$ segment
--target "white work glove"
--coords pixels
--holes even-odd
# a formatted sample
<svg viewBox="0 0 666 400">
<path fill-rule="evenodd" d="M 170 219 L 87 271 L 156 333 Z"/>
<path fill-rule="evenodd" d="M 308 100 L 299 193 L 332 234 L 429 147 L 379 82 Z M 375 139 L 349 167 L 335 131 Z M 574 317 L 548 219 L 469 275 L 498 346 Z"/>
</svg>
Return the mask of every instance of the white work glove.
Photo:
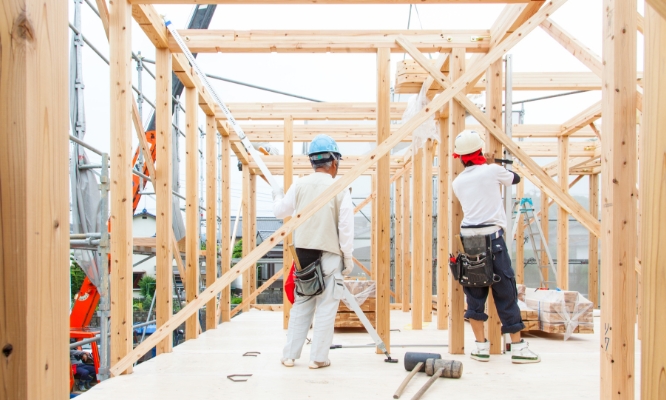
<svg viewBox="0 0 666 400">
<path fill-rule="evenodd" d="M 279 199 L 285 198 L 284 197 L 284 190 L 281 186 L 277 185 L 276 186 L 272 188 L 272 197 L 274 202 Z"/>
<path fill-rule="evenodd" d="M 348 276 L 352 273 L 354 266 L 352 257 L 345 257 L 343 260 L 343 266 L 342 275 L 344 276 Z"/>
</svg>

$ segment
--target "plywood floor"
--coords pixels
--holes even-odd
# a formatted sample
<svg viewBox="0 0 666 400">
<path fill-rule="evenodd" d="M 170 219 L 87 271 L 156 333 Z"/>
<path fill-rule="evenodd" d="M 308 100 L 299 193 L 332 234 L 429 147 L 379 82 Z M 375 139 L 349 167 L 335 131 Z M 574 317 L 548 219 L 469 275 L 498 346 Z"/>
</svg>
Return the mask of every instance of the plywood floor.
<svg viewBox="0 0 666 400">
<path fill-rule="evenodd" d="M 391 399 L 394 392 L 407 373 L 402 366 L 402 357 L 406 351 L 427 351 L 441 353 L 444 358 L 461 360 L 464 365 L 463 377 L 458 380 L 442 379 L 434 384 L 422 399 L 454 398 L 459 399 L 597 399 L 599 395 L 599 334 L 575 334 L 565 343 L 560 334 L 526 335 L 531 347 L 542 356 L 542 363 L 529 365 L 512 365 L 509 355 L 492 356 L 489 363 L 481 363 L 470 359 L 468 355 L 447 355 L 447 347 L 393 348 L 392 354 L 401 360 L 400 364 L 383 363 L 384 356 L 375 354 L 372 348 L 335 349 L 330 352 L 331 367 L 319 370 L 307 369 L 309 350 L 306 344 L 302 357 L 293 368 L 283 367 L 279 362 L 286 335 L 282 327 L 282 313 L 252 310 L 213 330 L 206 332 L 199 338 L 176 347 L 173 353 L 159 356 L 136 367 L 133 374 L 106 380 L 78 398 L 84 400 L 151 399 L 187 399 L 332 399 L 339 400 L 362 399 Z M 448 343 L 448 332 L 436 330 L 436 322 L 432 322 L 419 331 L 410 330 L 410 314 L 391 310 L 391 329 L 391 341 L 396 345 L 403 344 L 440 345 Z M 355 331 L 336 331 L 334 343 L 343 345 L 368 344 L 372 341 L 367 333 Z M 428 378 L 423 374 L 418 374 L 400 398 L 409 399 Z M 227 379 L 227 374 L 254 374 L 246 383 L 235 383 Z M 465 324 L 467 354 L 472 347 L 474 339 L 469 324 Z M 246 351 L 260 351 L 259 357 L 241 357 Z M 599 318 L 595 316 L 595 331 L 599 333 Z M 637 366 L 641 362 L 637 353 Z"/>
</svg>

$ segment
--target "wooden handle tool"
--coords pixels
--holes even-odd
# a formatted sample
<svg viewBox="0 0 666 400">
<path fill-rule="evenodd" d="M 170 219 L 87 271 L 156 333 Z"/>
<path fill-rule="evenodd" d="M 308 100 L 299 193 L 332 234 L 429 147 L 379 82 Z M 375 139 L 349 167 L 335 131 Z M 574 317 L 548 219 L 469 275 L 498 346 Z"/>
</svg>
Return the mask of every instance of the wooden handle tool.
<svg viewBox="0 0 666 400">
<path fill-rule="evenodd" d="M 295 264 L 296 270 L 299 271 L 302 269 L 296 252 L 294 244 L 290 244 L 289 247 L 289 251 L 290 251 Z"/>
<path fill-rule="evenodd" d="M 404 390 L 406 386 L 416 373 L 420 370 L 424 363 L 419 361 L 416 365 L 400 385 L 397 390 L 393 396 L 394 399 L 398 399 Z"/>
<path fill-rule="evenodd" d="M 437 379 L 439 379 L 444 370 L 443 368 L 439 368 L 423 386 L 412 398 L 411 400 L 416 400 L 420 399 L 423 394 L 428 390 Z"/>
</svg>

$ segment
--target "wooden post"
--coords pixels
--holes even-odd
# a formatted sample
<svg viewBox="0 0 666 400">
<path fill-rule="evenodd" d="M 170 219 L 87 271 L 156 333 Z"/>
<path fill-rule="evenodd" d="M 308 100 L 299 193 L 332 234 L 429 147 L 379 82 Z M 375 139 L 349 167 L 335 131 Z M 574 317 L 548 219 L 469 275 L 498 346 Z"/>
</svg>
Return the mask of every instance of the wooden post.
<svg viewBox="0 0 666 400">
<path fill-rule="evenodd" d="M 424 268 L 424 293 L 423 300 L 424 304 L 423 311 L 423 320 L 426 322 L 432 322 L 432 289 L 433 273 L 432 260 L 433 226 L 432 221 L 433 199 L 433 187 L 432 180 L 433 174 L 434 144 L 431 138 L 427 140 L 424 150 L 424 169 L 423 173 L 424 181 L 424 192 L 423 197 L 424 201 L 423 244 L 422 248 L 424 256 L 423 260 Z"/>
<path fill-rule="evenodd" d="M 377 251 L 377 228 L 378 230 L 377 221 L 377 207 L 376 196 L 375 199 L 370 203 L 371 207 L 371 230 L 370 234 L 371 250 L 370 248 L 371 258 L 370 262 L 371 268 L 371 279 L 375 281 L 377 280 L 377 264 L 378 260 Z M 371 175 L 371 182 L 372 192 L 376 193 L 377 189 L 377 183 L 376 174 Z"/>
<path fill-rule="evenodd" d="M 449 289 L 449 302 L 450 306 L 449 319 L 449 354 L 464 354 L 464 296 L 462 286 L 451 278 Z M 459 241 L 454 237 L 460 233 L 460 228 L 463 217 L 462 209 L 459 201 L 455 195 L 450 195 L 450 214 L 450 230 L 451 234 L 449 247 L 453 255 L 462 250 L 459 245 Z M 465 129 L 465 109 L 455 101 L 450 101 L 449 106 L 449 150 L 454 149 L 455 139 L 458 134 Z M 450 78 L 453 82 L 465 73 L 465 49 L 453 49 L 450 59 Z M 451 183 L 464 169 L 459 160 L 449 157 L 449 188 L 451 187 Z"/>
<path fill-rule="evenodd" d="M 410 295 L 411 279 L 411 261 L 412 257 L 411 246 L 411 227 L 412 223 L 411 218 L 411 178 L 410 173 L 408 170 L 401 179 L 403 192 L 402 197 L 402 214 L 403 218 L 402 231 L 403 249 L 402 280 L 402 312 L 409 312 L 411 308 L 411 299 Z"/>
<path fill-rule="evenodd" d="M 664 246 L 663 227 L 666 222 L 664 211 L 666 207 L 666 188 L 663 183 L 665 175 L 663 156 L 666 150 L 666 142 L 663 133 L 666 128 L 666 117 L 663 112 L 666 99 L 666 81 L 664 81 L 664 69 L 666 62 L 666 21 L 656 13 L 647 3 L 645 9 L 645 75 L 644 110 L 642 127 L 641 176 L 640 193 L 641 209 L 648 218 L 642 219 L 641 248 L 643 291 L 641 358 L 641 396 L 646 399 L 666 399 L 666 389 L 663 372 L 666 368 L 666 350 L 664 346 L 663 333 L 666 329 L 666 324 L 661 313 L 666 300 L 664 286 L 666 279 L 663 261 L 664 257 Z"/>
<path fill-rule="evenodd" d="M 502 126 L 502 107 L 503 101 L 502 97 L 503 79 L 503 61 L 500 59 L 490 65 L 486 73 L 487 78 L 486 89 L 486 108 L 490 119 L 498 126 Z M 491 345 L 490 350 L 491 354 L 502 354 L 501 337 L 501 323 L 496 308 L 492 291 L 490 291 L 486 306 L 489 318 L 484 327 L 486 338 L 490 341 Z M 490 132 L 486 131 L 486 141 L 487 153 L 489 153 L 495 158 L 503 158 L 502 150 L 502 146 L 498 139 L 492 136 Z M 507 215 L 507 223 L 511 224 L 511 216 Z M 507 241 L 514 239 L 505 235 Z M 504 192 L 511 193 L 510 187 Z M 499 186 L 496 190 L 502 190 Z"/>
<path fill-rule="evenodd" d="M 557 242 L 558 240 L 557 253 L 557 287 L 563 290 L 568 290 L 569 284 L 569 228 L 568 213 L 562 207 L 558 207 Z M 569 184 L 569 168 L 568 164 L 569 158 L 569 136 L 562 136 L 558 138 L 558 179 L 561 189 L 568 194 Z"/>
<path fill-rule="evenodd" d="M 516 283 L 520 284 L 524 284 L 525 267 L 524 264 L 524 225 L 522 216 L 519 212 L 516 217 L 519 222 L 518 222 L 515 234 L 516 240 L 516 261 L 515 265 Z M 516 197 L 518 202 L 524 197 L 524 181 L 522 178 L 516 189 Z M 510 216 L 507 216 L 508 223 L 511 223 Z"/>
<path fill-rule="evenodd" d="M 232 152 L 230 145 L 230 136 L 221 136 L 221 195 L 222 199 L 221 210 L 221 252 L 220 256 L 221 262 L 221 271 L 222 275 L 230 271 L 232 248 L 230 244 L 231 238 L 231 201 L 230 156 Z M 230 287 L 228 286 L 221 291 L 219 306 L 218 308 L 221 315 L 221 322 L 230 322 Z"/>
<path fill-rule="evenodd" d="M 543 239 L 545 243 L 549 243 L 549 212 L 550 204 L 548 196 L 544 191 L 541 191 L 541 213 L 540 218 L 541 229 L 543 233 Z M 541 260 L 540 265 L 549 265 L 549 261 L 545 246 L 543 246 L 543 241 L 540 246 L 541 250 L 540 253 Z M 549 272 L 550 268 L 543 268 L 542 271 L 543 277 L 545 281 L 549 281 Z M 539 257 L 539 255 L 535 255 L 535 257 Z"/>
<path fill-rule="evenodd" d="M 377 332 L 390 352 L 390 287 L 391 273 L 390 269 L 391 259 L 390 249 L 391 233 L 390 208 L 390 154 L 383 156 L 377 160 L 377 196 L 376 200 L 377 232 L 377 243 L 378 259 L 376 275 L 377 279 L 377 301 L 376 305 L 377 323 Z M 379 145 L 390 136 L 390 48 L 379 48 L 377 52 L 377 144 Z"/>
<path fill-rule="evenodd" d="M 589 237 L 588 283 L 588 298 L 593 304 L 593 308 L 598 308 L 599 299 L 599 283 L 598 279 L 599 273 L 599 245 L 598 238 L 590 232 Z M 599 174 L 589 175 L 589 211 L 593 217 L 598 218 L 599 212 Z"/>
<path fill-rule="evenodd" d="M 111 307 L 111 365 L 115 364 L 132 350 L 132 240 L 133 236 L 132 231 L 131 173 L 132 167 L 132 126 L 131 113 L 132 105 L 131 82 L 132 78 L 131 61 L 131 6 L 126 1 L 112 2 L 109 9 L 110 73 L 110 133 L 111 137 L 110 154 L 110 190 L 111 254 L 110 277 Z M 133 368 L 129 367 L 124 372 L 131 373 Z"/>
<path fill-rule="evenodd" d="M 635 349 L 635 314 L 636 310 L 635 281 L 636 210 L 635 205 L 636 181 L 636 61 L 637 5 L 635 0 L 603 0 L 603 31 L 602 60 L 604 67 L 602 78 L 602 112 L 604 116 L 602 148 L 602 206 L 601 233 L 603 261 L 601 296 L 601 392 L 600 399 L 634 399 L 635 381 L 634 367 Z M 661 155 L 654 166 L 662 165 Z"/>
<path fill-rule="evenodd" d="M 413 200 L 412 235 L 414 248 L 412 254 L 412 316 L 412 329 L 417 330 L 422 329 L 423 305 L 423 244 L 423 226 L 424 222 L 423 213 L 423 168 L 424 148 L 414 148 L 413 163 Z"/>
<path fill-rule="evenodd" d="M 207 168 L 206 175 L 206 269 L 206 285 L 209 286 L 217 280 L 217 206 L 216 202 L 217 188 L 217 145 L 216 140 L 217 136 L 216 123 L 214 116 L 206 116 L 206 164 Z M 212 298 L 206 305 L 206 330 L 215 329 L 217 325 L 216 316 L 216 299 Z"/>
<path fill-rule="evenodd" d="M 249 166 L 245 165 L 242 171 L 243 182 L 242 217 L 242 253 L 244 258 L 252 250 L 251 243 L 251 238 L 252 234 L 251 230 L 252 226 L 251 219 L 251 197 L 252 187 L 251 172 Z M 251 284 L 252 270 L 256 270 L 256 265 L 253 265 L 252 267 L 243 273 L 243 285 L 242 294 L 243 298 L 251 294 Z M 248 304 L 241 310 L 244 312 L 249 312 L 251 306 Z"/>
<path fill-rule="evenodd" d="M 186 272 L 187 278 L 185 282 L 186 302 L 190 302 L 197 298 L 199 291 L 199 261 L 200 249 L 199 196 L 198 192 L 199 170 L 199 137 L 197 116 L 198 112 L 198 94 L 196 88 L 185 87 L 186 107 L 186 223 Z M 198 319 L 198 312 L 187 318 L 186 327 L 186 340 L 194 339 L 198 337 L 197 323 Z"/>
<path fill-rule="evenodd" d="M 284 119 L 284 192 L 288 191 L 293 182 L 293 118 L 289 117 Z M 286 282 L 293 261 L 289 247 L 293 240 L 292 234 L 288 234 L 283 241 L 283 283 Z M 292 305 L 287 296 L 286 292 L 283 292 L 283 328 L 287 330 L 288 326 L 290 312 Z M 291 218 L 285 218 L 285 224 Z"/>
<path fill-rule="evenodd" d="M 174 248 L 172 244 L 173 230 L 173 200 L 172 189 L 173 185 L 172 144 L 172 56 L 168 49 L 156 49 L 156 146 L 157 150 L 155 168 L 156 218 L 156 290 L 155 294 L 156 324 L 158 328 L 165 324 L 173 314 L 173 255 Z M 172 351 L 172 333 L 156 345 L 157 354 L 168 353 Z M 175 257 L 180 257 L 179 252 Z"/>
<path fill-rule="evenodd" d="M 68 139 L 69 128 L 67 7 L 55 0 L 4 0 L 0 14 L 0 36 L 2 51 L 0 62 L 0 213 L 0 319 L 0 377 L 0 393 L 7 399 L 64 399 L 69 394 L 69 355 L 66 345 L 69 336 L 68 311 L 69 264 Z"/>
<path fill-rule="evenodd" d="M 403 180 L 399 178 L 394 182 L 394 210 L 395 214 L 394 237 L 394 243 L 395 247 L 394 252 L 394 269 L 395 273 L 394 278 L 394 291 L 396 295 L 393 302 L 402 303 L 402 282 L 403 260 L 403 236 L 402 199 L 402 184 Z"/>
<path fill-rule="evenodd" d="M 450 228 L 449 224 L 450 220 L 449 209 L 450 201 L 449 173 L 451 153 L 449 145 L 449 127 L 448 118 L 438 120 L 440 136 L 438 162 L 439 171 L 438 176 L 439 181 L 438 188 L 437 232 L 438 238 L 437 269 L 437 329 L 444 330 L 448 329 L 449 311 L 449 291 L 450 279 L 449 275 L 450 271 L 448 263 L 450 251 Z"/>
<path fill-rule="evenodd" d="M 256 210 L 256 191 L 257 175 L 252 174 L 250 177 L 250 184 L 251 188 L 250 195 L 250 222 L 251 224 L 250 229 L 251 235 L 250 248 L 251 252 L 256 246 L 257 225 L 256 218 L 257 211 Z M 257 275 L 258 267 L 256 266 L 249 271 L 251 272 L 250 279 L 250 294 L 256 290 L 257 286 Z M 256 298 L 249 303 L 252 304 L 256 304 Z"/>
</svg>

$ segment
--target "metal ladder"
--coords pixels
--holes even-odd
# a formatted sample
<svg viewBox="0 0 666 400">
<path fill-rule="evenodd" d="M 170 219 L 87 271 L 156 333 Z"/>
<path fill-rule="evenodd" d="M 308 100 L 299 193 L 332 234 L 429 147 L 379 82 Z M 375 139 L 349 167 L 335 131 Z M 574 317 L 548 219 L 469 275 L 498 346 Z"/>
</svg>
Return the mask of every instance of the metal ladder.
<svg viewBox="0 0 666 400">
<path fill-rule="evenodd" d="M 544 270 L 550 269 L 551 272 L 549 276 L 555 279 L 557 274 L 548 246 L 543 233 L 539 219 L 534 212 L 533 203 L 531 198 L 523 198 L 515 202 L 513 212 L 516 216 L 513 227 L 513 233 L 517 232 L 517 226 L 520 220 L 525 226 L 525 239 L 530 241 L 533 250 L 540 279 L 540 286 L 545 288 L 554 289 L 557 287 L 556 281 L 544 279 Z M 542 259 L 541 254 L 544 250 L 546 254 L 548 262 L 546 265 L 542 264 Z M 533 224 L 536 224 L 536 229 L 533 228 Z"/>
</svg>

